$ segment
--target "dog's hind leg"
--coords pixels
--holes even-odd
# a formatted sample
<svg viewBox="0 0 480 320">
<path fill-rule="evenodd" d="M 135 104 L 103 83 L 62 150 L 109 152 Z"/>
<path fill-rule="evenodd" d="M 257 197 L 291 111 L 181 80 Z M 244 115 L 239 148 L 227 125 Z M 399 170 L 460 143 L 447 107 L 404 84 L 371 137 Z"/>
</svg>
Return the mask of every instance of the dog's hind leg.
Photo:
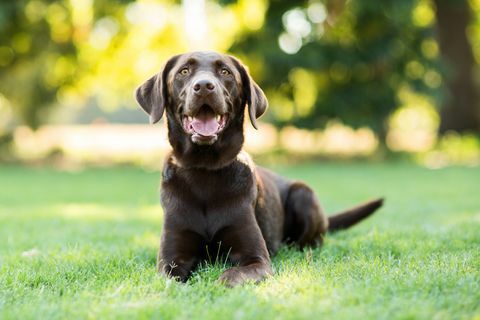
<svg viewBox="0 0 480 320">
<path fill-rule="evenodd" d="M 300 247 L 320 245 L 323 243 L 323 238 L 328 228 L 328 220 L 319 204 L 313 191 L 306 185 L 300 182 L 293 182 L 290 186 L 285 202 L 285 213 L 284 236 L 284 242 L 297 244 Z"/>
</svg>

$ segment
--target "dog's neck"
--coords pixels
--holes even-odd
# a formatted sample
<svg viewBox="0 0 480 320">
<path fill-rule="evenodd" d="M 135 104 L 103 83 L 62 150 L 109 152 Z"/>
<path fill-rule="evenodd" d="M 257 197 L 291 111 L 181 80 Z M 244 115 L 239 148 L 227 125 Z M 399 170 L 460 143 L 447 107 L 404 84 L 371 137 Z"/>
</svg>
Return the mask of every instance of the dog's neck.
<svg viewBox="0 0 480 320">
<path fill-rule="evenodd" d="M 233 162 L 242 149 L 244 140 L 243 129 L 243 115 L 231 123 L 222 133 L 214 144 L 210 145 L 198 145 L 192 142 L 189 135 L 185 134 L 182 127 L 174 121 L 167 121 L 168 127 L 168 135 L 169 141 L 173 149 L 173 155 L 181 167 L 191 169 L 199 168 L 197 169 L 217 170 L 227 166 Z"/>
</svg>

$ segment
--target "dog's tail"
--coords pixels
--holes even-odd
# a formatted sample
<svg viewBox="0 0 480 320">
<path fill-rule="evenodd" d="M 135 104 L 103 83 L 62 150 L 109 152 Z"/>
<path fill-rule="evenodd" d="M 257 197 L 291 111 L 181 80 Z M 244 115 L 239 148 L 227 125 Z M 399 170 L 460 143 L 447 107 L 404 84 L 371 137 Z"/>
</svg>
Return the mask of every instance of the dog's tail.
<svg viewBox="0 0 480 320">
<path fill-rule="evenodd" d="M 385 199 L 381 198 L 362 204 L 355 207 L 328 217 L 329 224 L 328 231 L 330 232 L 345 229 L 357 223 L 371 215 L 375 210 L 379 208 L 383 205 L 384 200 Z"/>
</svg>

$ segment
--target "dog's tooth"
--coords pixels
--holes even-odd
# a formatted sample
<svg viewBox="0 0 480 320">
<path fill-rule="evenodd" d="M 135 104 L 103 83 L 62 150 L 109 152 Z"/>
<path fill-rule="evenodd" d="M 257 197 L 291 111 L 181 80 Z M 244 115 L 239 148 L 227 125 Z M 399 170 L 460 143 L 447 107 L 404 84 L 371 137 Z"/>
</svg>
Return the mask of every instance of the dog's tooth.
<svg viewBox="0 0 480 320">
<path fill-rule="evenodd" d="M 217 122 L 220 121 L 221 117 L 218 113 L 215 117 L 215 118 Z"/>
<path fill-rule="evenodd" d="M 189 116 L 187 117 L 188 121 L 191 121 L 189 122 L 193 121 L 193 117 L 192 116 Z"/>
</svg>

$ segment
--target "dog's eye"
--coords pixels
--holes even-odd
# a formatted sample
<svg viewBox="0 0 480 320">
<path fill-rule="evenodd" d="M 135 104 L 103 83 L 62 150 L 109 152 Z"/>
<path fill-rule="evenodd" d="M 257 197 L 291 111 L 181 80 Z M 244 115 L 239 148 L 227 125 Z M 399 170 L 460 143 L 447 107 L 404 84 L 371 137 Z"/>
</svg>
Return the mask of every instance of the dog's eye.
<svg viewBox="0 0 480 320">
<path fill-rule="evenodd" d="M 220 72 L 221 75 L 230 75 L 231 73 L 228 69 L 224 68 L 222 68 Z"/>
<path fill-rule="evenodd" d="M 184 75 L 185 75 L 189 74 L 189 70 L 188 68 L 184 68 L 180 70 L 179 73 L 179 74 Z"/>
</svg>

